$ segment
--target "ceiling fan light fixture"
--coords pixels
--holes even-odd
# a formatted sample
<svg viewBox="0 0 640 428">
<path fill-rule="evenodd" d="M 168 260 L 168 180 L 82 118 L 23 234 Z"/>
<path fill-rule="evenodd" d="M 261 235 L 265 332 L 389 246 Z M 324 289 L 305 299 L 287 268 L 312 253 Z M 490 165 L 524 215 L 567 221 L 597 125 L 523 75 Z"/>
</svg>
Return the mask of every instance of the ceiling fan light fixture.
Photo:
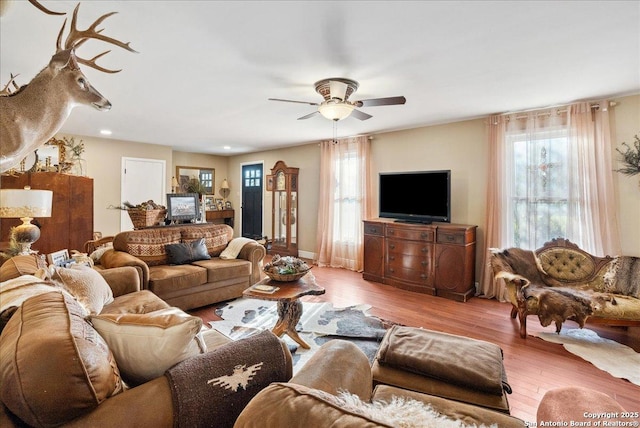
<svg viewBox="0 0 640 428">
<path fill-rule="evenodd" d="M 346 103 L 323 103 L 318 107 L 318 111 L 322 114 L 321 115 L 330 120 L 338 121 L 347 118 L 351 114 L 354 109 L 354 106 Z"/>
</svg>

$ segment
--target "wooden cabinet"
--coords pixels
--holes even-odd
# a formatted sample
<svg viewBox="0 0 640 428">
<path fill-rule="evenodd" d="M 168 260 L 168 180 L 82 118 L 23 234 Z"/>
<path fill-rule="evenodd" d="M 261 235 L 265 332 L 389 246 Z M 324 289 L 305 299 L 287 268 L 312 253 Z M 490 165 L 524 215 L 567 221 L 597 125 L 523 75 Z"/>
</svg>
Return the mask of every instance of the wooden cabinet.
<svg viewBox="0 0 640 428">
<path fill-rule="evenodd" d="M 384 259 L 385 255 L 384 246 L 384 226 L 378 223 L 365 221 L 364 224 L 364 266 L 363 279 L 379 282 L 383 282 L 384 272 Z"/>
<path fill-rule="evenodd" d="M 379 219 L 364 221 L 364 265 L 363 278 L 409 290 L 464 301 L 475 293 L 475 240 L 476 226 L 460 225 L 444 223 L 435 223 L 427 225 L 403 223 L 398 223 L 388 220 Z"/>
<path fill-rule="evenodd" d="M 224 210 L 209 210 L 205 212 L 206 220 L 208 222 L 216 223 L 216 222 L 222 221 L 226 224 L 234 228 L 234 221 L 235 211 L 232 209 L 226 209 Z"/>
<path fill-rule="evenodd" d="M 272 192 L 272 236 L 270 253 L 285 256 L 298 256 L 298 225 L 299 223 L 297 205 L 298 207 L 298 180 L 299 168 L 288 167 L 283 161 L 278 161 L 271 170 L 271 175 L 267 175 L 267 190 Z"/>
<path fill-rule="evenodd" d="M 17 176 L 2 176 L 1 185 L 3 189 L 20 189 L 27 185 L 34 189 L 52 190 L 53 194 L 52 209 L 52 216 L 48 218 L 35 218 L 32 223 L 41 225 L 41 237 L 32 245 L 32 249 L 37 251 L 41 254 L 48 254 L 63 249 L 82 251 L 85 242 L 93 239 L 93 179 L 86 177 L 50 172 L 39 172 L 22 174 Z M 9 241 L 11 228 L 21 223 L 20 219 L 1 219 L 0 224 L 0 241 Z"/>
</svg>

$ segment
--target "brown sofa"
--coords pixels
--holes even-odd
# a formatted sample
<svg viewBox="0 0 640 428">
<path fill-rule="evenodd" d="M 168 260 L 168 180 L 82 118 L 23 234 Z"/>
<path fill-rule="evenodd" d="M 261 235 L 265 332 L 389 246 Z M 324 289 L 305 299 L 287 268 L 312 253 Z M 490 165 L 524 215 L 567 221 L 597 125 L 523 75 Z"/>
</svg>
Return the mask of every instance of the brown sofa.
<svg viewBox="0 0 640 428">
<path fill-rule="evenodd" d="M 190 224 L 121 232 L 113 238 L 113 249 L 104 252 L 100 258 L 100 264 L 95 268 L 107 269 L 124 266 L 138 267 L 142 275 L 142 288 L 150 290 L 170 305 L 186 310 L 240 297 L 244 290 L 261 279 L 261 264 L 267 250 L 259 243 L 238 238 L 238 242 L 246 242 L 239 251 L 236 258 L 221 260 L 220 255 L 233 241 L 233 228 L 224 224 Z M 182 244 L 186 246 L 195 243 L 202 238 L 210 259 L 191 261 L 181 264 L 171 264 L 171 259 L 167 250 L 167 245 Z"/>
<path fill-rule="evenodd" d="M 46 287 L 54 287 L 55 281 L 42 280 L 32 275 L 25 275 L 3 282 L 2 286 L 14 287 L 16 282 L 23 281 L 10 291 L 37 289 L 15 309 L 0 334 L 0 427 L 34 426 L 75 426 L 79 427 L 148 426 L 158 427 L 197 426 L 188 418 L 201 417 L 205 425 L 214 419 L 219 427 L 231 427 L 245 404 L 262 389 L 273 381 L 285 381 L 291 377 L 292 361 L 287 345 L 268 331 L 247 339 L 233 342 L 213 329 L 201 331 L 203 321 L 169 305 L 148 290 L 140 290 L 138 271 L 131 266 L 104 271 L 113 295 L 98 313 L 86 315 L 82 296 L 74 297 L 66 290 L 50 291 Z M 242 387 L 215 380 L 228 379 L 235 374 L 239 364 L 261 368 Z M 159 375 L 142 381 L 129 371 L 132 363 L 146 370 L 159 370 Z M 201 394 L 199 403 L 194 401 L 190 385 L 199 383 L 206 388 L 206 394 Z M 131 349 L 115 352 L 125 336 Z M 179 358 L 176 364 L 169 358 L 172 351 Z M 99 327 L 98 321 L 108 324 L 108 328 Z M 203 410 L 193 412 L 193 403 Z M 187 344 L 177 350 L 178 342 Z M 165 371 L 161 364 L 170 365 Z M 117 328 L 115 334 L 109 328 Z"/>
<path fill-rule="evenodd" d="M 512 248 L 492 251 L 490 262 L 496 280 L 505 280 L 507 296 L 512 305 L 511 317 L 520 319 L 520 337 L 527 338 L 526 321 L 528 315 L 537 315 L 542 325 L 547 326 L 554 322 L 558 333 L 564 321 L 568 319 L 575 320 L 582 328 L 586 322 L 603 323 L 615 325 L 638 326 L 640 322 L 640 258 L 623 256 L 615 257 L 600 257 L 594 256 L 581 249 L 575 244 L 563 238 L 556 238 L 535 251 Z"/>
</svg>

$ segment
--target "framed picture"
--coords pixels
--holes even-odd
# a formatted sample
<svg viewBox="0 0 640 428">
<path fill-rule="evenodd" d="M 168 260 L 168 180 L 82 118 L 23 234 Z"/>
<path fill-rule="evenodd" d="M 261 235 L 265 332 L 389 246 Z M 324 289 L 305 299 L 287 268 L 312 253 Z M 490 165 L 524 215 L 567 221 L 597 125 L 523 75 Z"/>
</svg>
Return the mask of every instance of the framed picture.
<svg viewBox="0 0 640 428">
<path fill-rule="evenodd" d="M 217 206 L 215 202 L 215 199 L 213 195 L 203 195 L 204 199 L 205 211 L 208 211 L 217 210 Z"/>
<path fill-rule="evenodd" d="M 68 259 L 69 261 L 69 253 L 67 249 L 64 249 L 47 255 L 47 261 L 50 265 L 59 266 L 63 266 Z"/>
<path fill-rule="evenodd" d="M 232 205 L 230 201 L 226 201 L 225 205 L 225 209 L 229 210 L 232 209 Z"/>
<path fill-rule="evenodd" d="M 216 201 L 216 205 L 218 210 L 224 210 L 224 208 L 223 199 L 220 198 L 216 198 L 215 201 Z"/>
</svg>

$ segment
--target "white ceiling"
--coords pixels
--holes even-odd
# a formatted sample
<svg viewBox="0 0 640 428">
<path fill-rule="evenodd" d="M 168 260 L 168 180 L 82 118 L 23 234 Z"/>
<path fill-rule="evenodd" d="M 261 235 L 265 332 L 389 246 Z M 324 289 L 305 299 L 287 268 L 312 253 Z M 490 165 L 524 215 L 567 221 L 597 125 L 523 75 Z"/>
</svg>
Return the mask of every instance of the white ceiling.
<svg viewBox="0 0 640 428">
<path fill-rule="evenodd" d="M 80 8 L 79 27 L 83 29 L 105 12 L 120 12 L 103 22 L 104 34 L 132 43 L 137 55 L 92 39 L 78 50 L 79 56 L 88 58 L 106 49 L 113 51 L 98 62 L 107 67 L 124 69 L 119 74 L 107 74 L 83 67 L 90 82 L 114 104 L 110 112 L 100 112 L 85 106 L 75 108 L 61 132 L 96 137 L 102 128 L 114 131 L 110 138 L 171 146 L 178 150 L 224 155 L 245 153 L 333 138 L 333 123 L 319 115 L 307 120 L 295 120 L 315 110 L 309 105 L 268 101 L 269 97 L 314 102 L 322 101 L 312 83 L 328 77 L 345 77 L 359 81 L 360 87 L 350 100 L 405 95 L 406 105 L 361 108 L 374 117 L 364 122 L 351 117 L 338 123 L 338 136 L 391 131 L 481 117 L 493 113 L 522 110 L 640 92 L 640 1 L 283 1 L 83 1 Z M 46 15 L 25 1 L 15 1 L 0 19 L 0 81 L 4 87 L 11 73 L 19 73 L 18 82 L 24 85 L 47 64 L 55 49 L 55 41 L 64 17 Z M 42 0 L 46 8 L 71 13 L 77 2 Z"/>
</svg>

